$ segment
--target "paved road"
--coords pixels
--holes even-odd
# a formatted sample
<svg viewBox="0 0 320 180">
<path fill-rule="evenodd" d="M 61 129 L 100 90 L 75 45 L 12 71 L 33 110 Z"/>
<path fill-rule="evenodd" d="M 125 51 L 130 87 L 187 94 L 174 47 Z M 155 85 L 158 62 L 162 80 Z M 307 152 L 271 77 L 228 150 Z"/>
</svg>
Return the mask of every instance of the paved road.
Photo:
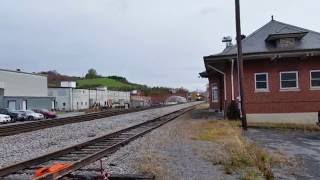
<svg viewBox="0 0 320 180">
<path fill-rule="evenodd" d="M 293 175 L 297 179 L 320 179 L 320 132 L 310 132 L 277 130 L 255 129 L 251 129 L 245 134 L 248 138 L 261 145 L 268 149 L 278 151 L 285 153 L 291 157 L 299 158 L 302 162 L 297 169 Z"/>
</svg>

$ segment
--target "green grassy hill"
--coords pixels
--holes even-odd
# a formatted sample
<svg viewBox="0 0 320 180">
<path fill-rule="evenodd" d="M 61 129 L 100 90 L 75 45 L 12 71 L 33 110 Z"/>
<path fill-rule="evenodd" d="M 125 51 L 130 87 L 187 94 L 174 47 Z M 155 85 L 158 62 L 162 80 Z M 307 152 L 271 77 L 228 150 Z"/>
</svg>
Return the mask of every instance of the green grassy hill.
<svg viewBox="0 0 320 180">
<path fill-rule="evenodd" d="M 104 77 L 103 78 L 85 79 L 81 79 L 77 80 L 77 87 L 82 88 L 93 88 L 103 86 L 107 86 L 108 89 L 113 90 L 121 90 L 128 91 L 136 89 L 140 89 L 138 88 L 142 86 L 140 85 L 122 82 L 112 79 Z"/>
</svg>

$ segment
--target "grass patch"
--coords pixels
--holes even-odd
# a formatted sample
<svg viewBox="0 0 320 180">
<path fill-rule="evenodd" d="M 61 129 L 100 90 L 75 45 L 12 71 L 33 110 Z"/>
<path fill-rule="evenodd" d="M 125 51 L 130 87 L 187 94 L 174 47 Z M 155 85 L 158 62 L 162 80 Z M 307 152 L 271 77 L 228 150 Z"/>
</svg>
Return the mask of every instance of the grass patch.
<svg viewBox="0 0 320 180">
<path fill-rule="evenodd" d="M 109 90 L 110 89 L 135 89 L 137 86 L 130 84 L 124 83 L 113 79 L 107 78 L 96 78 L 92 79 L 83 79 L 77 80 L 77 86 L 81 88 L 94 87 L 103 86 L 107 86 Z"/>
<path fill-rule="evenodd" d="M 212 121 L 210 122 L 205 122 L 201 123 L 194 128 L 195 132 L 197 132 L 193 138 L 194 140 L 209 141 L 217 144 L 221 146 L 221 150 L 220 154 L 216 154 L 211 156 L 210 160 L 215 164 L 219 164 L 224 167 L 225 173 L 232 174 L 236 172 L 240 173 L 242 179 L 258 179 L 262 177 L 266 179 L 274 179 L 274 175 L 272 171 L 272 167 L 279 165 L 285 159 L 279 155 L 269 153 L 265 151 L 261 148 L 254 144 L 248 143 L 242 135 L 242 131 L 239 126 L 239 122 L 221 121 Z"/>
</svg>

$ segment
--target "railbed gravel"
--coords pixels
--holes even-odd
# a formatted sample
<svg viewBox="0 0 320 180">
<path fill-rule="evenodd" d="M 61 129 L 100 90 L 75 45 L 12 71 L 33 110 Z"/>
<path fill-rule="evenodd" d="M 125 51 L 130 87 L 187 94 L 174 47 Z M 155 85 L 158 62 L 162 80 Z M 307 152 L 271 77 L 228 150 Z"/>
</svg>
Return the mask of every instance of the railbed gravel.
<svg viewBox="0 0 320 180">
<path fill-rule="evenodd" d="M 238 175 L 229 175 L 225 174 L 222 167 L 214 164 L 208 160 L 205 159 L 203 155 L 210 149 L 210 152 L 214 148 L 212 144 L 202 141 L 197 141 L 190 139 L 184 134 L 188 132 L 187 128 L 191 126 L 184 126 L 192 121 L 203 121 L 201 120 L 195 120 L 190 118 L 190 113 L 188 113 L 158 128 L 138 139 L 121 148 L 115 153 L 108 157 L 102 159 L 103 168 L 108 172 L 112 174 L 141 174 L 138 166 L 144 164 L 157 172 L 156 179 L 163 180 L 171 179 L 182 180 L 210 180 L 215 179 L 220 180 L 233 180 L 240 179 Z M 99 174 L 100 161 L 88 165 L 73 174 L 91 176 Z M 152 163 L 145 161 L 145 158 L 149 159 L 150 157 Z"/>
<path fill-rule="evenodd" d="M 0 137 L 0 168 L 12 164 L 30 159 L 77 144 L 93 139 L 96 137 L 126 128 L 161 116 L 198 103 L 193 103 L 183 104 L 172 106 L 148 110 L 99 119 L 90 121 L 71 124 L 45 129 L 35 131 L 6 137 Z"/>
</svg>

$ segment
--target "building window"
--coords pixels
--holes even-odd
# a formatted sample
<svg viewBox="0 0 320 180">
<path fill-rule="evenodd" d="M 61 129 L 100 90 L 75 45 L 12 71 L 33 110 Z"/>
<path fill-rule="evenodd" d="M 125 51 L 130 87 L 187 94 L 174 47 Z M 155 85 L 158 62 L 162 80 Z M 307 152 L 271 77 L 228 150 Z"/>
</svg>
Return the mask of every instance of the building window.
<svg viewBox="0 0 320 180">
<path fill-rule="evenodd" d="M 314 70 L 310 71 L 310 84 L 311 88 L 320 88 L 320 70 Z"/>
<path fill-rule="evenodd" d="M 281 89 L 298 89 L 299 85 L 298 84 L 298 72 L 296 71 L 288 71 L 286 72 L 280 72 L 280 85 Z"/>
<path fill-rule="evenodd" d="M 219 102 L 219 94 L 218 87 L 217 86 L 213 86 L 212 89 L 212 102 L 217 103 Z"/>
<path fill-rule="evenodd" d="M 269 91 L 268 73 L 255 73 L 255 90 L 258 91 Z"/>
</svg>

